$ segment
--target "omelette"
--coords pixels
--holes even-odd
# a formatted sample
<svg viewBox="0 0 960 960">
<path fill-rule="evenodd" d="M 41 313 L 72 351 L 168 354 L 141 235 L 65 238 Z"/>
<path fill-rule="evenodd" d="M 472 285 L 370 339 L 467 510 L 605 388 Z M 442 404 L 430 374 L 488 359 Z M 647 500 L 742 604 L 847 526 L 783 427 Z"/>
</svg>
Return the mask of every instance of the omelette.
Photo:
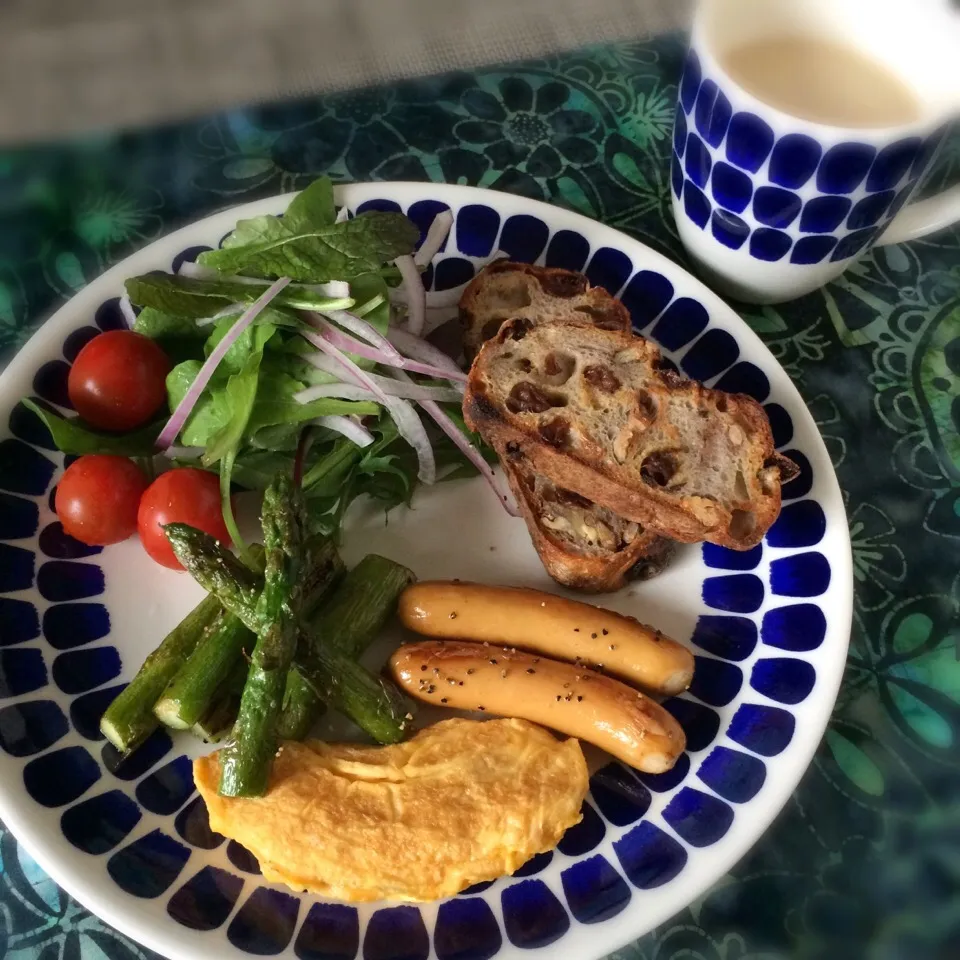
<svg viewBox="0 0 960 960">
<path fill-rule="evenodd" d="M 517 718 L 480 721 L 451 719 L 433 725 L 402 744 L 380 747 L 339 744 L 285 742 L 278 751 L 266 796 L 254 799 L 218 796 L 219 762 L 217 753 L 195 760 L 193 778 L 206 804 L 212 829 L 240 843 L 257 857 L 264 877 L 296 889 L 353 902 L 383 899 L 414 902 L 448 897 L 475 883 L 514 872 L 533 855 L 553 849 L 568 828 L 581 821 L 581 805 L 588 788 L 588 769 L 577 739 L 561 741 L 539 726 Z"/>
</svg>

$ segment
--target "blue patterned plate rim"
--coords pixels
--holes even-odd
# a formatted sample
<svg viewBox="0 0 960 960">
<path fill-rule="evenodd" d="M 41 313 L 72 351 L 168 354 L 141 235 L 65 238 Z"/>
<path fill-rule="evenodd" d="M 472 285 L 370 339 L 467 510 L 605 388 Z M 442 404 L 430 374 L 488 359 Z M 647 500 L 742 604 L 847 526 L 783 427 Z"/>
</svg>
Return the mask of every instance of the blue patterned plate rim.
<svg viewBox="0 0 960 960">
<path fill-rule="evenodd" d="M 187 249 L 217 244 L 239 219 L 283 211 L 293 194 L 256 201 L 217 213 L 153 242 L 82 289 L 41 327 L 0 376 L 0 549 L 0 621 L 9 632 L 0 642 L 0 816 L 42 868 L 77 900 L 122 932 L 168 957 L 205 960 L 212 946 L 225 956 L 259 954 L 448 960 L 460 956 L 514 960 L 529 953 L 597 959 L 652 929 L 702 894 L 750 849 L 786 802 L 811 760 L 829 719 L 844 669 L 852 611 L 852 561 L 844 505 L 826 447 L 797 390 L 760 338 L 723 301 L 678 265 L 630 237 L 581 215 L 526 198 L 470 187 L 420 182 L 341 185 L 337 200 L 352 209 L 399 207 L 423 225 L 445 206 L 455 212 L 456 226 L 428 277 L 437 290 L 460 284 L 498 248 L 520 258 L 579 269 L 628 303 L 637 328 L 660 343 L 683 372 L 725 389 L 751 393 L 767 405 L 779 447 L 799 456 L 803 470 L 761 549 L 737 555 L 714 548 L 690 548 L 663 578 L 616 596 L 609 605 L 651 620 L 695 647 L 699 678 L 689 694 L 669 705 L 687 729 L 690 750 L 671 776 L 639 777 L 613 764 L 595 773 L 584 821 L 551 856 L 536 858 L 510 878 L 439 904 L 336 906 L 305 894 L 297 898 L 259 880 L 243 853 L 197 832 L 185 761 L 163 741 L 138 770 L 117 771 L 101 761 L 94 720 L 111 688 L 128 679 L 171 620 L 189 609 L 197 594 L 183 579 L 163 580 L 165 610 L 137 590 L 133 577 L 146 575 L 134 541 L 90 557 L 62 551 L 47 500 L 62 459 L 11 414 L 22 395 L 37 394 L 55 403 L 72 352 L 63 341 L 80 327 L 107 326 L 126 277 L 167 268 Z M 348 564 L 370 549 L 398 555 L 427 577 L 431 563 L 451 563 L 421 530 L 462 514 L 465 501 L 490 545 L 457 558 L 470 574 L 549 586 L 523 534 L 469 481 L 435 487 L 395 522 L 358 516 L 344 545 Z M 100 643 L 113 634 L 121 649 Z"/>
</svg>

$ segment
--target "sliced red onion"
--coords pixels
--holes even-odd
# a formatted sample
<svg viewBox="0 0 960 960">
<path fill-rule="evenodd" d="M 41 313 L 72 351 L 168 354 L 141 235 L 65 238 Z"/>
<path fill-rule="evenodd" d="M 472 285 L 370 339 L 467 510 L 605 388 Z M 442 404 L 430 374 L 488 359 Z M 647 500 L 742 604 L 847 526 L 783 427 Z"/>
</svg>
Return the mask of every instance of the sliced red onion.
<svg viewBox="0 0 960 960">
<path fill-rule="evenodd" d="M 401 355 L 388 339 L 367 321 L 347 311 L 341 310 L 322 311 L 322 315 L 314 314 L 321 322 L 324 329 L 329 329 L 329 325 L 324 319 L 330 320 L 354 334 L 384 353 L 398 360 L 402 359 Z"/>
<path fill-rule="evenodd" d="M 358 385 L 358 381 L 352 379 L 339 362 L 331 357 L 322 353 L 319 352 L 302 355 L 303 359 L 319 370 L 347 383 Z M 375 376 L 368 372 L 366 376 L 373 377 Z"/>
<path fill-rule="evenodd" d="M 509 515 L 516 517 L 520 515 L 509 489 L 495 473 L 473 444 L 467 438 L 452 419 L 434 401 L 424 401 L 419 404 L 454 443 L 487 481 Z M 410 380 L 402 371 L 397 371 L 396 376 L 402 380 Z"/>
<path fill-rule="evenodd" d="M 438 291 L 425 291 L 426 304 L 428 308 L 453 307 L 458 306 L 467 284 L 463 284 L 454 288 Z M 392 305 L 406 307 L 408 303 L 405 286 L 388 289 L 388 297 Z"/>
<path fill-rule="evenodd" d="M 439 307 L 428 305 L 426 311 L 424 329 L 421 337 L 426 338 L 435 330 L 458 317 L 458 308 L 456 304 Z M 391 324 L 406 330 L 407 320 L 407 314 L 404 306 L 391 303 Z"/>
<path fill-rule="evenodd" d="M 221 278 L 219 273 L 214 268 L 203 265 L 193 261 L 188 261 L 184 260 L 177 269 L 177 274 L 188 278 L 202 280 L 215 280 Z"/>
<path fill-rule="evenodd" d="M 328 297 L 338 299 L 349 298 L 351 295 L 350 284 L 345 281 L 336 280 L 317 284 L 303 284 L 302 288 L 316 292 Z"/>
<path fill-rule="evenodd" d="M 461 391 L 453 387 L 443 387 L 393 381 L 391 386 L 382 385 L 383 390 L 390 395 L 421 402 L 430 401 L 460 403 L 463 397 Z M 376 378 L 387 382 L 390 378 Z"/>
<path fill-rule="evenodd" d="M 409 331 L 391 328 L 387 335 L 392 344 L 405 356 L 444 371 L 443 376 L 465 380 L 466 377 L 454 361 L 446 354 L 428 342 L 414 335 Z"/>
<path fill-rule="evenodd" d="M 333 360 L 340 368 L 346 379 L 369 390 L 377 397 L 380 402 L 385 404 L 389 398 L 367 372 L 363 370 L 344 353 L 340 349 L 336 344 L 323 335 L 306 331 L 300 331 L 303 337 Z"/>
<path fill-rule="evenodd" d="M 129 330 L 134 328 L 137 320 L 137 315 L 132 306 L 129 296 L 125 294 L 119 299 L 119 309 Z"/>
<path fill-rule="evenodd" d="M 323 336 L 302 330 L 302 336 L 340 364 L 349 379 L 365 387 L 375 394 L 393 419 L 401 436 L 414 448 L 418 458 L 418 477 L 422 483 L 433 484 L 436 478 L 436 461 L 427 433 L 418 415 L 410 403 L 405 400 L 387 395 L 373 379 L 330 341 Z"/>
<path fill-rule="evenodd" d="M 407 300 L 408 314 L 408 326 L 411 332 L 418 336 L 422 334 L 425 320 L 426 296 L 418 268 L 411 255 L 397 257 L 394 261 L 400 272 Z"/>
<path fill-rule="evenodd" d="M 269 285 L 270 281 L 262 279 L 237 275 L 221 275 L 216 269 L 191 261 L 184 261 L 178 269 L 178 274 L 192 279 L 205 280 L 213 280 L 241 284 L 263 286 Z M 292 283 L 288 286 L 292 289 L 308 290 L 333 299 L 345 299 L 350 297 L 350 287 L 348 282 L 339 280 L 319 284 L 299 283 Z"/>
<path fill-rule="evenodd" d="M 244 331 L 266 307 L 290 282 L 290 278 L 280 278 L 271 285 L 238 319 L 205 361 L 197 376 L 172 414 L 156 441 L 156 447 L 162 451 L 173 443 L 214 372 L 229 349 Z"/>
<path fill-rule="evenodd" d="M 430 264 L 447 238 L 454 222 L 452 211 L 446 210 L 437 214 L 430 226 L 423 243 L 420 248 L 414 256 L 414 261 L 418 267 L 425 267 Z"/>
<path fill-rule="evenodd" d="M 457 307 L 469 282 L 444 290 L 425 290 L 426 307 L 428 308 Z M 391 304 L 398 306 L 408 306 L 409 300 L 406 289 L 406 284 L 399 287 L 388 289 L 388 296 Z M 477 264 L 476 267 L 478 272 L 497 260 L 510 258 L 510 254 L 498 249 L 490 258 Z"/>
<path fill-rule="evenodd" d="M 320 334 L 316 335 L 343 351 L 388 367 L 400 367 L 406 370 L 435 378 L 466 382 L 467 377 L 447 358 L 449 366 L 441 367 L 396 355 L 398 359 L 329 325 Z M 311 343 L 317 344 L 315 340 L 307 336 Z"/>
<path fill-rule="evenodd" d="M 163 455 L 171 459 L 195 459 L 201 457 L 206 449 L 202 447 L 191 447 L 171 445 L 163 451 Z"/>
<path fill-rule="evenodd" d="M 300 391 L 294 395 L 294 400 L 304 405 L 319 399 L 332 398 L 355 401 L 377 401 L 377 397 L 372 391 L 356 384 L 346 383 L 333 383 L 313 386 Z"/>
<path fill-rule="evenodd" d="M 368 372 L 367 375 L 389 396 L 417 401 L 460 402 L 463 396 L 455 389 L 433 386 L 424 386 L 414 383 L 404 383 L 391 378 L 383 377 Z M 353 383 L 333 383 L 308 387 L 294 395 L 294 399 L 303 404 L 309 403 L 315 400 L 330 397 L 348 400 L 363 400 L 377 401 L 376 395 L 364 387 Z"/>
<path fill-rule="evenodd" d="M 365 375 L 378 384 L 383 391 L 389 395 L 418 401 L 424 399 L 440 402 L 458 402 L 463 398 L 459 388 L 454 386 L 446 387 L 402 383 L 395 379 L 367 371 Z M 318 369 L 342 380 L 346 380 L 348 385 L 357 385 L 354 381 L 348 380 L 347 376 L 340 365 L 330 357 L 318 353 L 307 355 L 303 358 Z M 336 384 L 324 384 L 323 386 L 335 387 Z M 311 399 L 321 395 L 312 395 Z"/>
<path fill-rule="evenodd" d="M 225 283 L 244 283 L 250 286 L 263 287 L 271 282 L 257 277 L 244 277 L 237 273 L 223 274 L 211 267 L 185 259 L 176 270 L 181 277 L 188 277 L 192 280 L 221 280 Z M 350 296 L 350 284 L 345 280 L 331 280 L 326 283 L 290 283 L 290 290 L 307 290 L 335 300 L 343 300 Z"/>
<path fill-rule="evenodd" d="M 223 308 L 211 317 L 196 319 L 196 325 L 200 327 L 214 324 L 222 318 L 242 312 L 246 309 L 247 305 L 243 303 L 238 302 L 229 305 Z"/>
<path fill-rule="evenodd" d="M 390 395 L 421 402 L 428 401 L 462 403 L 462 392 L 452 387 L 442 387 L 392 381 L 392 386 L 382 386 L 385 392 Z M 387 380 L 390 378 L 377 378 L 381 380 Z"/>
<path fill-rule="evenodd" d="M 381 350 L 369 344 L 357 339 L 322 321 L 322 317 L 317 319 L 321 322 L 312 321 L 319 331 L 316 336 L 330 343 L 338 349 L 377 363 L 387 363 L 391 358 Z M 311 336 L 304 332 L 309 340 L 316 345 L 316 341 Z"/>
<path fill-rule="evenodd" d="M 358 422 L 349 416 L 335 415 L 317 417 L 312 423 L 317 426 L 325 427 L 342 435 L 361 448 L 368 446 L 374 442 L 374 436 Z"/>
<path fill-rule="evenodd" d="M 362 304 L 351 307 L 350 310 L 352 314 L 358 317 L 365 318 L 371 312 L 385 302 L 385 297 L 379 294 Z"/>
</svg>

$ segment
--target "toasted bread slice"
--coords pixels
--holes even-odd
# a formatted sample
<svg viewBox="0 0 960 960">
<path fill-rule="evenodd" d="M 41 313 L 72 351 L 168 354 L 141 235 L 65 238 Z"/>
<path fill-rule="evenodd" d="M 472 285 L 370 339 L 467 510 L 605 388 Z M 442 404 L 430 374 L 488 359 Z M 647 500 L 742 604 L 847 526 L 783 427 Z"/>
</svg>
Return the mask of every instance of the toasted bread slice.
<svg viewBox="0 0 960 960">
<path fill-rule="evenodd" d="M 499 454 L 509 483 L 525 521 L 533 544 L 548 574 L 561 585 L 587 593 L 604 593 L 619 590 L 630 580 L 647 580 L 659 574 L 669 562 L 675 547 L 674 542 L 661 537 L 573 492 L 557 486 L 542 476 L 532 473 L 501 450 Z"/>
<path fill-rule="evenodd" d="M 521 319 L 508 321 L 482 349 L 471 368 L 463 410 L 468 425 L 518 464 L 658 534 L 683 542 L 707 541 L 735 549 L 747 549 L 757 544 L 780 512 L 781 484 L 794 476 L 796 465 L 775 451 L 769 423 L 762 406 L 750 397 L 708 389 L 663 365 L 658 347 L 641 337 L 566 320 L 535 323 Z"/>
<path fill-rule="evenodd" d="M 465 355 L 471 361 L 484 342 L 494 336 L 502 323 L 507 319 L 522 318 L 535 323 L 546 317 L 592 323 L 604 329 L 629 331 L 631 327 L 630 311 L 601 287 L 592 287 L 584 274 L 557 268 L 545 267 L 500 260 L 489 265 L 469 283 L 460 300 L 460 314 Z"/>
</svg>

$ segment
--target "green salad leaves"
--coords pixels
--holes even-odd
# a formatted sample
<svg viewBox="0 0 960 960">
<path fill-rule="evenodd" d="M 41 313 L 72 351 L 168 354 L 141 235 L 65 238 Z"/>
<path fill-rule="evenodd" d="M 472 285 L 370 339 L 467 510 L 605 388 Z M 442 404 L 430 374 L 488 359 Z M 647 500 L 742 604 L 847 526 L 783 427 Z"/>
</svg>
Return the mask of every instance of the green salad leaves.
<svg viewBox="0 0 960 960">
<path fill-rule="evenodd" d="M 364 449 L 325 427 L 310 426 L 312 440 L 303 464 L 303 488 L 314 530 L 336 534 L 345 511 L 354 498 L 366 493 L 388 508 L 408 501 L 417 483 L 417 456 L 378 403 L 331 398 L 302 403 L 295 398 L 303 389 L 337 379 L 308 361 L 317 351 L 298 334 L 308 327 L 303 312 L 349 309 L 385 334 L 390 321 L 389 286 L 400 281 L 394 259 L 412 253 L 420 233 L 402 213 L 371 211 L 338 222 L 332 185 L 326 177 L 313 183 L 294 198 L 283 217 L 263 216 L 240 221 L 218 250 L 206 251 L 197 259 L 202 269 L 183 276 L 154 272 L 126 281 L 127 295 L 140 310 L 134 330 L 157 341 L 175 363 L 167 379 L 168 407 L 173 412 L 191 388 L 206 359 L 234 325 L 240 313 L 261 296 L 276 277 L 293 279 L 230 347 L 191 410 L 172 451 L 178 462 L 219 471 L 227 524 L 242 550 L 229 499 L 234 484 L 261 490 L 281 471 L 290 471 L 304 427 L 327 415 L 360 417 L 376 440 Z M 131 455 L 148 455 L 162 423 L 123 437 L 108 437 L 37 408 L 59 445 L 71 452 L 122 452 Z M 475 473 L 453 443 L 429 423 L 438 468 L 448 476 Z M 333 281 L 349 284 L 349 296 L 328 296 L 346 286 L 320 287 Z M 375 364 L 352 356 L 357 364 L 368 369 Z M 445 408 L 462 425 L 459 409 Z"/>
<path fill-rule="evenodd" d="M 38 417 L 47 428 L 58 450 L 68 455 L 107 454 L 131 457 L 147 457 L 155 452 L 155 442 L 164 424 L 162 419 L 125 434 L 110 434 L 97 430 L 86 424 L 78 417 L 67 418 L 49 410 L 30 398 L 24 398 L 20 403 Z"/>
<path fill-rule="evenodd" d="M 126 281 L 126 289 L 132 303 L 182 318 L 208 318 L 229 305 L 253 303 L 267 288 L 271 281 L 263 280 L 262 284 L 247 283 L 240 280 L 223 279 L 205 280 L 171 274 L 149 274 Z M 350 298 L 333 298 L 303 287 L 288 287 L 275 298 L 274 306 L 283 306 L 295 309 L 316 310 L 343 309 L 353 306 L 355 301 Z"/>
<path fill-rule="evenodd" d="M 294 221 L 268 216 L 239 221 L 233 233 L 225 239 L 221 249 L 202 253 L 198 259 L 200 264 L 227 274 L 238 273 L 267 278 L 286 276 L 296 281 L 319 283 L 334 280 L 350 280 L 357 275 L 380 270 L 383 265 L 399 256 L 411 253 L 419 235 L 416 226 L 402 214 L 372 211 L 343 222 L 318 223 L 312 217 L 329 212 L 326 206 L 309 198 L 294 210 Z"/>
</svg>

